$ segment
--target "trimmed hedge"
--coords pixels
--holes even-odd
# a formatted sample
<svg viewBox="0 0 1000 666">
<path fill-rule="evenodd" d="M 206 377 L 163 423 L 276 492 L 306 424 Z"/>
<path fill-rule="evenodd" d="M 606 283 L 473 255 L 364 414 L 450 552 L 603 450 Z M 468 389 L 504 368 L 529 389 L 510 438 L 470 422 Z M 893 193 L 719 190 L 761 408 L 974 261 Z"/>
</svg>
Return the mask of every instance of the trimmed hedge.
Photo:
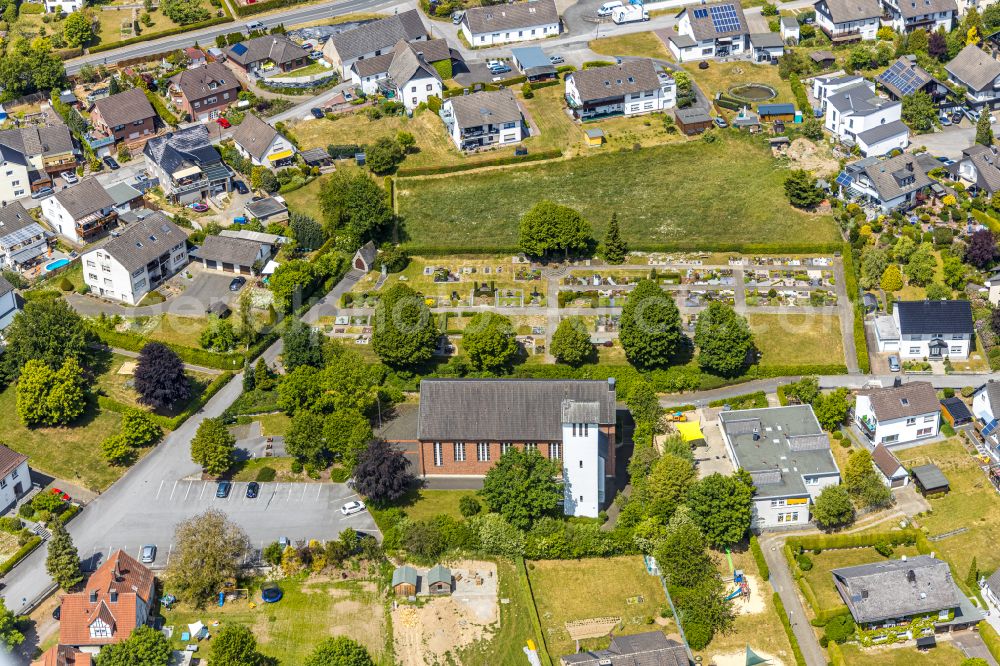
<svg viewBox="0 0 1000 666">
<path fill-rule="evenodd" d="M 86 51 L 90 54 L 95 54 L 155 39 L 186 33 L 191 31 L 232 22 L 233 18 L 229 16 L 213 18 L 183 26 L 176 26 L 166 30 L 145 34 L 127 39 L 91 47 Z"/>
<path fill-rule="evenodd" d="M 529 613 L 535 636 L 536 647 L 538 651 L 541 662 L 543 666 L 553 666 L 544 641 L 544 635 L 539 618 L 536 604 L 523 557 L 517 556 L 516 563 L 521 586 L 528 596 L 529 606 Z"/>
<path fill-rule="evenodd" d="M 779 594 L 775 591 L 772 596 L 772 600 L 787 637 L 791 646 L 796 666 L 808 666 L 803 653 L 789 621 L 787 613 L 784 607 Z"/>
<path fill-rule="evenodd" d="M 9 559 L 0 564 L 0 576 L 6 575 L 22 560 L 42 543 L 42 538 L 38 536 L 34 536 L 23 546 L 16 551 Z"/>
<path fill-rule="evenodd" d="M 249 5 L 242 5 L 237 2 L 233 4 L 233 10 L 236 15 L 240 17 L 245 17 L 258 14 L 269 10 L 301 4 L 304 0 L 266 0 L 264 1 Z"/>
<path fill-rule="evenodd" d="M 764 390 L 751 393 L 733 396 L 729 398 L 725 398 L 714 400 L 709 402 L 709 407 L 720 407 L 729 404 L 734 405 L 738 403 L 741 405 L 735 409 L 756 408 L 762 408 L 767 406 L 767 399 Z M 743 406 L 745 402 L 753 406 L 747 407 Z"/>
<path fill-rule="evenodd" d="M 833 666 L 848 666 L 839 644 L 834 641 L 830 641 L 827 646 L 827 650 L 830 661 Z"/>
<path fill-rule="evenodd" d="M 82 511 L 82 507 L 71 503 L 67 509 L 58 515 L 58 520 L 64 524 L 68 522 Z"/>
<path fill-rule="evenodd" d="M 806 550 L 810 550 L 818 548 L 823 550 L 868 547 L 874 546 L 876 542 L 885 541 L 894 546 L 905 545 L 915 545 L 921 550 L 921 541 L 926 545 L 926 539 L 920 531 L 913 529 L 904 529 L 887 532 L 877 532 L 846 534 L 830 534 L 789 537 L 786 541 L 786 545 L 793 550 L 800 547 Z"/>
<path fill-rule="evenodd" d="M 175 430 L 188 418 L 202 408 L 204 404 L 216 394 L 234 376 L 233 372 L 225 371 L 208 385 L 203 393 L 186 407 L 184 411 L 173 417 L 168 417 L 153 413 L 148 413 L 149 418 L 162 428 L 169 430 Z M 119 413 L 123 413 L 131 407 L 106 396 L 98 396 L 98 405 L 103 409 Z"/>
<path fill-rule="evenodd" d="M 849 244 L 845 243 L 842 250 L 843 263 L 845 276 L 845 287 L 848 297 L 855 306 L 853 334 L 854 338 L 857 360 L 860 371 L 867 374 L 870 370 L 870 363 L 865 332 L 863 307 L 859 301 L 859 289 L 857 269 L 854 260 L 853 251 Z"/>
<path fill-rule="evenodd" d="M 1000 636 L 994 628 L 987 621 L 983 620 L 977 626 L 979 632 L 982 639 L 992 656 L 1000 662 Z"/>
<path fill-rule="evenodd" d="M 494 91 L 499 90 L 504 87 L 512 87 L 527 82 L 527 76 L 518 76 L 512 78 L 490 83 L 483 84 L 479 91 Z M 447 89 L 443 91 L 443 98 L 446 99 L 459 96 L 464 95 L 467 87 L 456 87 Z"/>
<path fill-rule="evenodd" d="M 750 550 L 757 566 L 760 577 L 765 581 L 769 580 L 770 576 L 769 568 L 759 543 L 759 541 L 756 536 L 752 535 L 750 538 Z"/>
<path fill-rule="evenodd" d="M 678 241 L 667 243 L 646 243 L 630 240 L 629 245 L 632 250 L 647 252 L 675 252 L 682 251 L 729 252 L 748 254 L 819 254 L 830 253 L 842 250 L 842 245 L 838 243 L 799 244 L 795 243 L 781 244 L 775 243 L 761 244 L 734 242 Z M 515 246 L 465 246 L 405 245 L 406 249 L 413 254 L 419 254 L 423 256 L 438 256 L 458 254 L 478 254 L 494 256 L 518 251 Z M 429 175 L 427 174 L 411 174 L 402 169 L 397 175 Z"/>
<path fill-rule="evenodd" d="M 481 168 L 560 158 L 563 151 L 555 149 L 520 156 L 516 155 L 475 162 L 441 166 L 419 167 L 399 170 L 396 175 L 401 178 L 418 176 L 437 175 L 464 171 Z M 496 248 L 488 250 L 484 248 L 479 252 L 496 254 Z M 453 248 L 449 248 L 445 251 L 452 254 L 457 253 Z"/>
<path fill-rule="evenodd" d="M 144 91 L 147 98 L 162 121 L 168 125 L 175 126 L 178 124 L 179 120 L 166 106 L 162 99 L 156 94 L 148 90 Z"/>
<path fill-rule="evenodd" d="M 245 355 L 241 353 L 218 353 L 170 343 L 162 343 L 176 353 L 185 363 L 223 370 L 239 369 L 244 365 Z M 152 341 L 138 334 L 127 332 L 110 331 L 94 327 L 95 334 L 108 346 L 120 348 L 135 352 L 140 352 L 144 346 Z"/>
</svg>

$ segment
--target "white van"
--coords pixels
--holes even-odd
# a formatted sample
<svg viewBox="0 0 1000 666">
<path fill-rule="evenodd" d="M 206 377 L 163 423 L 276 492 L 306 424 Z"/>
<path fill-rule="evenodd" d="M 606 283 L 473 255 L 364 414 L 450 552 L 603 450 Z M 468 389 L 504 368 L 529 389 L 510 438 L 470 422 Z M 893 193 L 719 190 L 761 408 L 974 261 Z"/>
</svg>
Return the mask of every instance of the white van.
<svg viewBox="0 0 1000 666">
<path fill-rule="evenodd" d="M 624 5 L 621 0 L 609 0 L 600 6 L 596 14 L 601 17 L 610 16 L 613 10 Z"/>
</svg>

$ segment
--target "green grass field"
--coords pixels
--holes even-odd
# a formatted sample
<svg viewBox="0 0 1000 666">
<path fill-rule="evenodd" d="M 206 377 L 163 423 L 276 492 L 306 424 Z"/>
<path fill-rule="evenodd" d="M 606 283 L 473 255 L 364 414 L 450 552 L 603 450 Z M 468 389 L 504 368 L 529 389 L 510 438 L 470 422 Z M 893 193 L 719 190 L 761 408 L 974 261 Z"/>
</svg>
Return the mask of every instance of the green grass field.
<svg viewBox="0 0 1000 666">
<path fill-rule="evenodd" d="M 786 170 L 758 139 L 733 136 L 710 143 L 694 141 L 650 148 L 635 152 L 616 152 L 537 165 L 428 179 L 403 179 L 397 182 L 399 210 L 407 242 L 414 245 L 483 248 L 517 246 L 518 218 L 535 203 L 546 198 L 578 209 L 591 223 L 595 237 L 601 239 L 612 212 L 617 212 L 623 236 L 634 243 L 704 247 L 706 243 L 822 243 L 835 241 L 838 235 L 831 218 L 801 212 L 788 206 L 782 187 Z"/>
<path fill-rule="evenodd" d="M 599 38 L 591 41 L 588 45 L 595 53 L 611 56 L 632 56 L 668 60 L 671 56 L 661 40 L 652 32 L 642 32 Z"/>
<path fill-rule="evenodd" d="M 126 363 L 135 363 L 135 359 L 115 354 L 109 360 L 106 371 L 97 376 L 96 381 L 97 386 L 109 397 L 116 401 L 127 405 L 144 408 L 138 402 L 138 394 L 131 385 L 133 377 L 129 374 L 119 374 L 119 369 Z M 201 394 L 206 386 L 214 379 L 212 375 L 187 371 L 186 373 L 192 383 L 192 395 L 195 397 Z M 176 413 L 182 410 L 184 405 L 178 405 L 170 413 Z"/>
<path fill-rule="evenodd" d="M 927 652 L 919 652 L 912 645 L 867 649 L 854 644 L 845 644 L 840 647 L 847 666 L 865 666 L 876 663 L 880 666 L 960 666 L 966 658 L 959 648 L 946 641 L 941 641 L 935 648 Z"/>
<path fill-rule="evenodd" d="M 756 345 L 762 353 L 761 365 L 820 364 L 841 364 L 845 362 L 839 317 L 835 315 L 793 314 L 751 314 L 747 318 L 753 332 Z"/>
</svg>

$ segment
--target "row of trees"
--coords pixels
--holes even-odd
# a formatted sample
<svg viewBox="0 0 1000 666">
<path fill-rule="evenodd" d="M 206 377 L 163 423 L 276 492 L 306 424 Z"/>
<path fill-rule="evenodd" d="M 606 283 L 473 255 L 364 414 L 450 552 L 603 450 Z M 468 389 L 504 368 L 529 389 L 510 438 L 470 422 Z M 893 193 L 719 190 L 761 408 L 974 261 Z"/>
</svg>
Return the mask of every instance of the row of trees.
<svg viewBox="0 0 1000 666">
<path fill-rule="evenodd" d="M 596 246 L 590 225 L 579 212 L 569 207 L 543 199 L 522 215 L 519 225 L 519 246 L 522 252 L 531 257 L 544 258 L 560 254 L 567 259 L 571 256 L 592 255 Z M 613 213 L 600 252 L 607 262 L 613 264 L 622 264 L 628 253 L 628 245 L 621 237 L 616 213 Z"/>
</svg>

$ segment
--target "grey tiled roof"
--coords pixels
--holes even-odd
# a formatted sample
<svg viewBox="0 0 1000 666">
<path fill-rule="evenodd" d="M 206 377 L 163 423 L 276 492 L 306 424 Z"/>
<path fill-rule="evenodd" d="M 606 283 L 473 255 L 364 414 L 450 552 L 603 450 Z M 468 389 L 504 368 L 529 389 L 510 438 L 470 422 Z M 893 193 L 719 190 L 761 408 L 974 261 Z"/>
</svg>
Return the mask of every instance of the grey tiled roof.
<svg viewBox="0 0 1000 666">
<path fill-rule="evenodd" d="M 192 69 L 185 70 L 171 78 L 171 82 L 179 89 L 188 100 L 199 100 L 214 94 L 222 95 L 226 91 L 239 91 L 241 86 L 236 75 L 227 67 L 217 62 L 209 62 L 205 65 Z M 212 85 L 216 85 L 213 90 Z"/>
<path fill-rule="evenodd" d="M 155 117 L 156 113 L 142 89 L 133 88 L 123 92 L 98 100 L 95 104 L 96 109 L 109 127 L 125 125 Z"/>
<path fill-rule="evenodd" d="M 27 156 L 41 155 L 45 156 L 73 151 L 74 146 L 70 130 L 64 125 L 58 124 L 47 126 L 40 126 L 0 131 L 0 144 L 7 146 Z"/>
<path fill-rule="evenodd" d="M 683 644 L 668 638 L 660 631 L 653 631 L 622 636 L 613 636 L 608 649 L 587 651 L 561 656 L 562 666 L 688 666 L 689 662 L 686 649 Z"/>
<path fill-rule="evenodd" d="M 898 315 L 900 331 L 903 335 L 914 334 L 927 334 L 936 335 L 963 334 L 972 335 L 974 331 L 971 304 L 966 300 L 919 300 L 915 301 L 899 301 L 894 304 Z"/>
<path fill-rule="evenodd" d="M 945 69 L 952 75 L 974 91 L 980 91 L 992 87 L 994 81 L 1000 74 L 1000 62 L 984 51 L 976 45 L 967 45 L 950 62 L 945 65 Z"/>
<path fill-rule="evenodd" d="M 197 255 L 204 259 L 241 266 L 252 266 L 256 260 L 261 246 L 258 242 L 237 238 L 210 235 L 206 237 Z"/>
<path fill-rule="evenodd" d="M 893 137 L 909 132 L 908 126 L 900 120 L 896 120 L 885 124 L 876 126 L 870 129 L 859 133 L 856 137 L 869 146 Z"/>
<path fill-rule="evenodd" d="M 438 564 L 429 570 L 426 577 L 428 585 L 436 583 L 446 583 L 450 585 L 452 577 L 450 569 L 440 564 Z"/>
<path fill-rule="evenodd" d="M 244 66 L 263 61 L 270 60 L 279 66 L 299 59 L 308 57 L 309 51 L 294 42 L 284 35 L 278 34 L 272 34 L 258 37 L 247 40 L 230 47 L 226 51 L 227 57 L 237 63 Z M 240 46 L 244 48 L 236 48 Z"/>
<path fill-rule="evenodd" d="M 694 38 L 699 41 L 711 40 L 749 33 L 748 25 L 741 4 L 736 0 L 703 4 L 684 9 L 681 13 L 687 12 L 690 19 L 691 28 Z M 723 31 L 717 31 L 711 13 L 712 7 L 731 6 L 738 20 L 738 25 L 734 29 Z M 695 9 L 704 9 L 708 11 L 705 17 L 695 16 Z"/>
<path fill-rule="evenodd" d="M 102 250 L 112 256 L 130 273 L 144 266 L 163 254 L 168 252 L 176 245 L 186 240 L 186 234 L 164 214 L 158 211 L 142 220 L 129 225 L 116 237 L 112 238 L 100 246 Z"/>
<path fill-rule="evenodd" d="M 956 0 L 898 0 L 900 12 L 904 18 L 914 18 L 929 14 L 949 12 L 958 12 Z"/>
<path fill-rule="evenodd" d="M 843 23 L 881 17 L 882 9 L 878 0 L 820 0 L 826 3 L 830 16 L 834 23 Z M 815 4 L 820 5 L 821 1 Z"/>
<path fill-rule="evenodd" d="M 860 391 L 858 395 L 867 395 L 871 403 L 872 409 L 877 419 L 881 422 L 939 412 L 939 404 L 935 390 L 929 382 L 910 382 L 897 386 Z"/>
<path fill-rule="evenodd" d="M 904 560 L 889 560 L 831 570 L 835 585 L 850 609 L 855 621 L 862 623 L 870 623 L 951 609 L 959 606 L 959 594 L 947 563 L 926 555 L 921 555 Z"/>
<path fill-rule="evenodd" d="M 618 98 L 633 93 L 655 90 L 661 86 L 656 68 L 650 59 L 628 60 L 618 64 L 582 70 L 569 74 L 583 102 L 589 102 L 611 98 Z"/>
<path fill-rule="evenodd" d="M 450 104 L 457 124 L 459 128 L 477 127 L 481 125 L 520 121 L 522 116 L 516 100 L 509 89 L 494 91 L 482 91 L 468 95 L 453 97 L 448 100 Z"/>
<path fill-rule="evenodd" d="M 423 55 L 424 60 L 429 63 L 450 59 L 451 55 L 451 51 L 446 39 L 440 38 L 424 41 L 412 42 L 414 50 Z"/>
<path fill-rule="evenodd" d="M 395 55 L 394 50 L 379 56 L 358 60 L 352 65 L 352 69 L 362 78 L 375 75 L 387 73 Z"/>
<path fill-rule="evenodd" d="M 265 153 L 278 134 L 277 130 L 268 123 L 251 113 L 247 113 L 241 123 L 235 128 L 232 136 L 235 143 L 240 146 L 259 161 L 263 158 Z"/>
<path fill-rule="evenodd" d="M 77 184 L 55 193 L 54 197 L 70 215 L 75 221 L 98 211 L 113 207 L 115 202 L 96 178 L 92 177 L 82 180 Z"/>
<path fill-rule="evenodd" d="M 600 424 L 615 424 L 616 412 L 615 393 L 605 381 L 577 380 L 467 379 L 424 379 L 420 385 L 418 439 L 424 441 L 558 441 L 562 440 L 561 413 L 563 400 L 598 402 L 600 406 Z"/>
<path fill-rule="evenodd" d="M 417 10 L 413 9 L 399 14 L 365 24 L 353 29 L 332 36 L 329 41 L 342 61 L 350 60 L 376 51 L 390 49 L 401 39 L 409 41 L 426 36 L 427 31 Z"/>
<path fill-rule="evenodd" d="M 914 477 L 921 486 L 927 490 L 945 488 L 949 486 L 947 479 L 938 466 L 932 463 L 913 467 L 911 471 Z"/>
<path fill-rule="evenodd" d="M 1000 190 L 1000 161 L 993 148 L 984 146 L 980 144 L 975 144 L 971 147 L 963 150 L 963 158 L 950 167 L 953 176 L 957 175 L 959 168 L 963 162 L 968 161 L 975 167 L 976 175 L 975 185 L 991 194 Z"/>
<path fill-rule="evenodd" d="M 405 583 L 411 584 L 415 587 L 417 584 L 418 576 L 417 572 L 413 567 L 406 565 L 394 569 L 391 586 L 395 587 L 400 584 Z"/>
<path fill-rule="evenodd" d="M 0 478 L 5 477 L 17 467 L 28 459 L 25 455 L 15 451 L 0 443 Z M 8 282 L 7 286 L 10 286 Z"/>
<path fill-rule="evenodd" d="M 142 193 L 127 182 L 122 181 L 113 184 L 105 188 L 107 193 L 118 206 L 134 200 L 142 196 Z"/>
<path fill-rule="evenodd" d="M 474 34 L 523 29 L 538 26 L 558 23 L 559 15 L 554 0 L 531 0 L 521 3 L 493 5 L 481 7 L 471 7 L 467 9 L 463 21 Z"/>
<path fill-rule="evenodd" d="M 38 224 L 27 211 L 20 202 L 15 201 L 0 208 L 0 238 L 7 236 L 27 227 Z"/>
<path fill-rule="evenodd" d="M 221 163 L 221 156 L 211 144 L 206 126 L 202 124 L 197 124 L 151 139 L 147 142 L 143 152 L 150 161 L 160 166 L 162 170 L 169 174 L 176 173 L 182 166 L 203 166 L 209 164 Z"/>
<path fill-rule="evenodd" d="M 766 32 L 762 33 L 750 33 L 750 40 L 753 46 L 759 48 L 774 48 L 783 46 L 784 44 L 780 34 L 772 32 Z"/>
<path fill-rule="evenodd" d="M 898 197 L 913 191 L 919 190 L 931 184 L 931 180 L 923 169 L 912 155 L 905 153 L 888 159 L 874 162 L 863 168 L 864 173 L 872 182 L 874 187 L 882 201 L 890 201 Z M 907 182 L 908 177 L 912 177 L 912 182 Z"/>
<path fill-rule="evenodd" d="M 431 78 L 441 81 L 440 76 L 435 68 L 427 63 L 424 59 L 417 54 L 414 45 L 401 40 L 395 46 L 393 59 L 388 70 L 388 76 L 395 86 L 402 88 L 406 83 L 415 78 Z"/>
<path fill-rule="evenodd" d="M 369 240 L 360 248 L 358 250 L 356 254 L 360 254 L 360 256 L 366 265 L 372 266 L 377 256 L 377 249 L 373 241 Z"/>
<path fill-rule="evenodd" d="M 799 26 L 797 19 L 793 16 L 782 16 L 780 19 L 780 23 L 784 26 L 788 28 L 798 28 Z"/>
<path fill-rule="evenodd" d="M 900 102 L 879 97 L 874 91 L 870 83 L 866 81 L 855 85 L 849 86 L 838 91 L 827 98 L 828 103 L 842 113 L 849 113 L 856 116 L 873 114 L 888 107 L 900 104 Z"/>
<path fill-rule="evenodd" d="M 267 197 L 254 202 L 249 203 L 245 206 L 245 210 L 253 217 L 262 219 L 285 212 L 288 210 L 286 205 L 274 197 Z"/>
</svg>

